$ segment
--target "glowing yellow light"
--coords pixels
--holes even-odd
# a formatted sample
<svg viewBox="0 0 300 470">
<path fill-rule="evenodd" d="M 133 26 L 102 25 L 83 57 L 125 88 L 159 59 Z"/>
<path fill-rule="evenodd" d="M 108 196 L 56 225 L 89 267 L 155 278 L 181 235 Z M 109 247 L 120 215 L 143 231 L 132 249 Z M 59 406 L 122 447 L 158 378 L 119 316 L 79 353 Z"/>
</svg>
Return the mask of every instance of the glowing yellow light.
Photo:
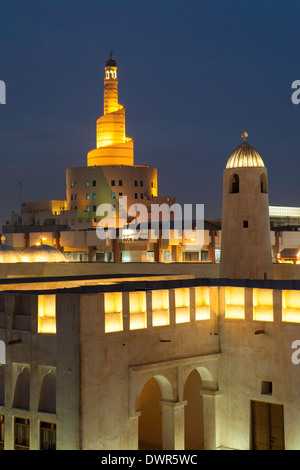
<svg viewBox="0 0 300 470">
<path fill-rule="evenodd" d="M 263 289 L 253 288 L 253 319 L 260 321 L 273 321 L 273 293 L 272 289 Z"/>
<path fill-rule="evenodd" d="M 210 304 L 209 287 L 205 286 L 200 286 L 195 288 L 195 316 L 196 320 L 202 320 L 209 319 L 210 317 Z"/>
<path fill-rule="evenodd" d="M 97 120 L 96 141 L 96 148 L 88 153 L 88 166 L 101 165 L 134 165 L 134 157 L 133 138 L 126 136 L 125 125 L 125 107 L 118 102 L 118 90 L 117 67 L 110 65 L 105 68 L 104 91 L 104 114 Z"/>
<path fill-rule="evenodd" d="M 300 321 L 300 291 L 286 290 L 282 292 L 282 321 L 286 322 L 290 322 L 299 323 Z"/>
<path fill-rule="evenodd" d="M 139 292 L 130 292 L 129 295 L 130 319 L 130 330 L 145 328 L 147 327 L 146 302 L 146 292 L 143 291 Z"/>
<path fill-rule="evenodd" d="M 158 326 L 169 325 L 169 290 L 156 290 L 152 292 L 152 322 L 153 326 Z"/>
<path fill-rule="evenodd" d="M 225 317 L 235 319 L 245 319 L 245 305 L 244 292 L 244 288 L 235 287 L 226 287 L 225 292 Z"/>
<path fill-rule="evenodd" d="M 176 319 L 176 323 L 180 323 L 189 322 L 190 320 L 190 292 L 188 288 L 182 288 L 178 289 L 175 289 L 175 307 Z"/>
<path fill-rule="evenodd" d="M 56 295 L 38 295 L 38 333 L 56 333 Z"/>
<path fill-rule="evenodd" d="M 123 327 L 122 308 L 122 292 L 110 292 L 104 294 L 105 314 L 105 333 L 117 331 L 122 331 Z"/>
</svg>

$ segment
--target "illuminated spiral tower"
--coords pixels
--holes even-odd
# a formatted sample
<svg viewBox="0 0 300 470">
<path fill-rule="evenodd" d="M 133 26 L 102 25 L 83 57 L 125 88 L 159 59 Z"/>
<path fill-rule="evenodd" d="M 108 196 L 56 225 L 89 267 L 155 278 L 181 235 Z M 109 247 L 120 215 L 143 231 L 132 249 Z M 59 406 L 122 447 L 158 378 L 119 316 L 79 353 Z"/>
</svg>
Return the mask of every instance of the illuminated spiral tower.
<svg viewBox="0 0 300 470">
<path fill-rule="evenodd" d="M 96 142 L 97 148 L 89 152 L 87 158 L 87 166 L 122 165 L 130 166 L 134 165 L 134 160 L 133 139 L 126 136 L 125 125 L 125 106 L 118 103 L 118 83 L 116 62 L 112 57 L 111 51 L 111 58 L 106 62 L 104 84 L 104 113 L 97 121 Z"/>
</svg>

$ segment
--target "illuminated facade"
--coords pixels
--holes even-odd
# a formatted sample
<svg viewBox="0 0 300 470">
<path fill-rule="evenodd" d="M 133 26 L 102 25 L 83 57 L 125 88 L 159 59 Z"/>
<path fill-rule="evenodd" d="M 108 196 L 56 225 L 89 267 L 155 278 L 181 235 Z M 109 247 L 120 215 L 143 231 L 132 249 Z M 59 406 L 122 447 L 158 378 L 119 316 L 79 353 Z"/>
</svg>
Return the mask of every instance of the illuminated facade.
<svg viewBox="0 0 300 470">
<path fill-rule="evenodd" d="M 299 415 L 299 354 L 293 345 L 300 337 L 300 282 L 280 281 L 243 281 L 196 278 L 192 275 L 161 275 L 154 278 L 132 274 L 124 278 L 99 276 L 66 276 L 60 264 L 53 278 L 8 279 L 0 284 L 0 340 L 6 343 L 6 363 L 0 366 L 0 449 L 97 450 L 207 450 L 222 449 L 295 450 L 300 448 Z"/>
<path fill-rule="evenodd" d="M 125 165 L 134 166 L 134 152 L 133 139 L 126 136 L 125 127 L 125 106 L 118 103 L 118 83 L 116 62 L 111 58 L 106 62 L 104 84 L 104 113 L 97 121 L 96 139 L 97 147 L 88 153 L 87 160 L 88 166 Z"/>
<path fill-rule="evenodd" d="M 140 203 L 148 206 L 156 200 L 158 193 L 157 170 L 147 165 L 134 165 L 134 146 L 132 138 L 126 136 L 125 106 L 118 103 L 118 83 L 116 62 L 111 57 L 106 63 L 104 80 L 103 115 L 97 120 L 96 131 L 96 148 L 90 151 L 87 156 L 87 166 L 67 169 L 66 176 L 66 205 L 68 210 L 78 210 L 78 218 L 96 220 L 96 209 L 101 204 L 112 204 L 118 213 L 120 208 L 119 199 L 126 196 L 128 207 Z M 172 197 L 170 201 L 166 197 L 165 202 L 174 201 Z"/>
</svg>

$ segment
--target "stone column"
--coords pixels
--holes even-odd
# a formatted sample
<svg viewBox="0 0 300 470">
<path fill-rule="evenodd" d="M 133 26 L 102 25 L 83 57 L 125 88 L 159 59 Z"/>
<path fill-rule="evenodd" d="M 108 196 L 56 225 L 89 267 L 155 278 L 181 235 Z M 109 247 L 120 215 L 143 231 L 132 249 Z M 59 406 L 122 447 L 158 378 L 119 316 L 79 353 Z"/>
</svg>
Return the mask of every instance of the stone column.
<svg viewBox="0 0 300 470">
<path fill-rule="evenodd" d="M 129 427 L 130 431 L 128 434 L 128 447 L 132 450 L 139 450 L 139 435 L 138 431 L 139 425 L 139 419 L 141 415 L 141 411 L 135 411 L 134 414 L 130 415 L 129 418 Z"/>
<path fill-rule="evenodd" d="M 221 396 L 220 391 L 208 390 L 201 390 L 200 393 L 203 397 L 203 410 L 204 432 L 204 450 L 215 450 L 218 446 L 217 432 L 218 430 L 218 416 L 217 405 L 218 397 Z"/>
<path fill-rule="evenodd" d="M 184 431 L 184 407 L 187 402 L 185 401 L 178 402 L 160 401 L 160 404 L 162 408 L 162 444 L 163 450 L 184 450 L 185 446 Z"/>
<path fill-rule="evenodd" d="M 209 261 L 213 263 L 215 263 L 215 231 L 213 230 L 212 229 L 209 233 L 210 237 L 209 250 Z"/>
<path fill-rule="evenodd" d="M 179 245 L 172 245 L 172 261 L 175 262 L 179 262 Z"/>
</svg>

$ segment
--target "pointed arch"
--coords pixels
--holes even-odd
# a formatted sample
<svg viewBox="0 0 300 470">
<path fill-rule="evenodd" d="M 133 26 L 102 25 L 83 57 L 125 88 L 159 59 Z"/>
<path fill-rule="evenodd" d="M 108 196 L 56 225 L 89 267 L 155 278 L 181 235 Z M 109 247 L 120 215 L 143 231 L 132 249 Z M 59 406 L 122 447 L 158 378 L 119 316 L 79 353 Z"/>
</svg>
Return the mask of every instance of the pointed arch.
<svg viewBox="0 0 300 470">
<path fill-rule="evenodd" d="M 240 187 L 239 175 L 235 173 L 236 174 L 231 175 L 230 180 L 230 185 L 229 192 L 232 193 L 239 193 L 239 185 Z"/>
<path fill-rule="evenodd" d="M 13 408 L 18 408 L 26 410 L 30 410 L 30 373 L 28 367 L 24 366 L 19 373 L 17 377 L 15 388 L 13 404 Z"/>
<path fill-rule="evenodd" d="M 138 402 L 138 408 L 140 412 L 138 432 L 138 440 L 139 450 L 162 450 L 162 415 L 160 403 L 162 397 L 160 385 L 155 377 L 151 377 L 144 385 L 140 394 Z"/>
<path fill-rule="evenodd" d="M 200 392 L 203 388 L 203 382 L 199 372 L 194 368 L 186 380 L 183 393 L 183 398 L 186 402 L 185 411 L 185 450 L 204 450 L 204 422 L 203 401 L 203 397 Z"/>
<path fill-rule="evenodd" d="M 38 410 L 41 412 L 46 412 L 56 414 L 56 378 L 55 374 L 51 371 L 50 371 L 44 375 L 42 379 L 40 393 Z"/>
</svg>

